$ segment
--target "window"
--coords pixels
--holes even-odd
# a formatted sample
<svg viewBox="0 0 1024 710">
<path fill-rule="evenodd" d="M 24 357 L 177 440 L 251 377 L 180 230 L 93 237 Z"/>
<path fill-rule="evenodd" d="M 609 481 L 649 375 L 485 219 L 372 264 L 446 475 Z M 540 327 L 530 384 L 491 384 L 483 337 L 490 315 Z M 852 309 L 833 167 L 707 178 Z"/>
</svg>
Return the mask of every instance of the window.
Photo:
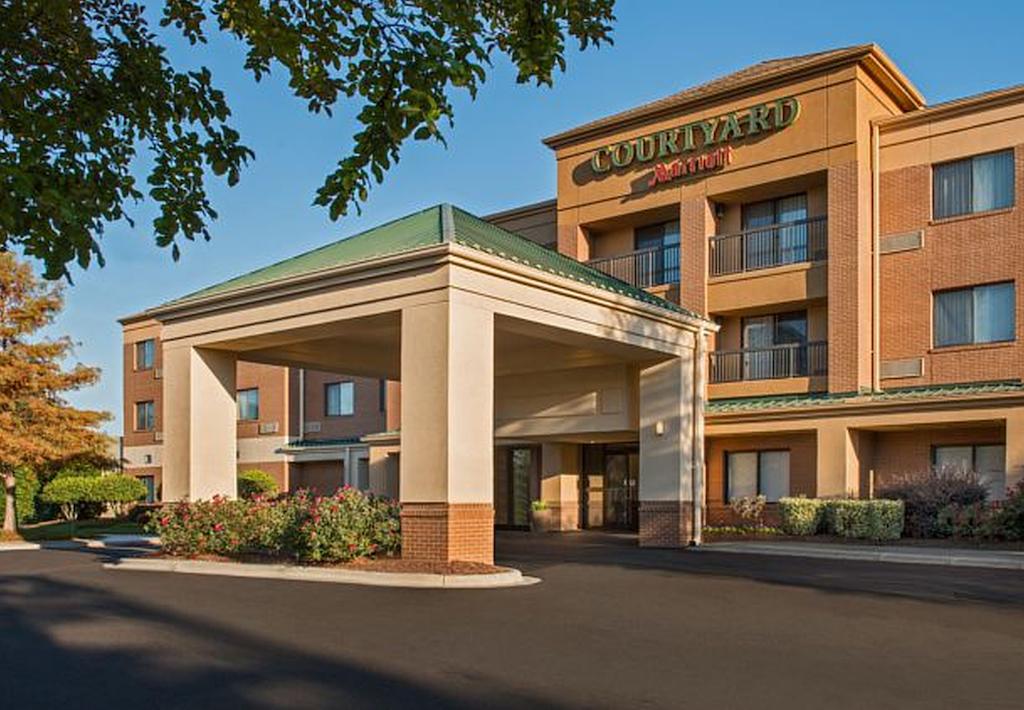
<svg viewBox="0 0 1024 710">
<path fill-rule="evenodd" d="M 980 482 L 989 488 L 989 500 L 1000 500 L 1005 497 L 1006 487 L 1005 460 L 1005 444 L 983 444 L 981 445 L 954 445 L 934 446 L 933 451 L 933 463 L 936 470 L 941 472 L 945 471 L 974 472 L 978 477 Z"/>
<path fill-rule="evenodd" d="M 135 403 L 135 427 L 136 431 L 151 431 L 155 429 L 155 403 L 152 401 L 144 401 Z"/>
<path fill-rule="evenodd" d="M 750 497 L 763 494 L 769 502 L 776 502 L 790 493 L 789 481 L 790 473 L 790 454 L 788 450 L 774 451 L 732 452 L 726 454 L 726 502 L 742 497 Z"/>
<path fill-rule="evenodd" d="M 386 413 L 387 401 L 387 380 L 381 379 L 379 382 L 379 393 L 378 391 L 379 409 L 379 413 Z"/>
<path fill-rule="evenodd" d="M 352 415 L 354 412 L 354 384 L 351 382 L 337 382 L 325 384 L 325 412 L 326 416 L 339 416 Z"/>
<path fill-rule="evenodd" d="M 1014 202 L 1014 159 L 1012 149 L 936 165 L 933 168 L 933 218 L 938 219 L 1011 207 Z"/>
<path fill-rule="evenodd" d="M 149 370 L 154 367 L 155 357 L 155 341 L 151 339 L 140 341 L 135 344 L 135 366 L 136 370 Z"/>
<path fill-rule="evenodd" d="M 797 263 L 808 260 L 807 194 L 802 194 L 742 205 L 741 221 L 744 234 L 744 262 L 747 269 L 764 268 L 777 265 Z"/>
<path fill-rule="evenodd" d="M 642 256 L 638 255 L 636 265 L 638 286 L 644 287 L 679 281 L 679 264 L 680 224 L 678 220 L 636 228 L 634 232 L 634 244 L 636 252 L 651 252 Z"/>
<path fill-rule="evenodd" d="M 144 485 L 146 490 L 145 501 L 147 503 L 154 503 L 156 500 L 156 490 L 154 476 L 140 476 L 139 479 Z"/>
<path fill-rule="evenodd" d="M 246 421 L 255 421 L 259 419 L 259 392 L 258 388 L 249 388 L 251 389 L 238 390 L 237 395 L 238 419 Z"/>
<path fill-rule="evenodd" d="M 1015 287 L 1013 282 L 1000 283 L 934 293 L 933 301 L 934 341 L 935 347 L 969 344 L 1011 341 L 1015 339 Z"/>
<path fill-rule="evenodd" d="M 743 318 L 742 323 L 742 338 L 744 379 L 753 380 L 807 375 L 808 367 L 806 346 L 808 329 L 806 311 Z"/>
</svg>

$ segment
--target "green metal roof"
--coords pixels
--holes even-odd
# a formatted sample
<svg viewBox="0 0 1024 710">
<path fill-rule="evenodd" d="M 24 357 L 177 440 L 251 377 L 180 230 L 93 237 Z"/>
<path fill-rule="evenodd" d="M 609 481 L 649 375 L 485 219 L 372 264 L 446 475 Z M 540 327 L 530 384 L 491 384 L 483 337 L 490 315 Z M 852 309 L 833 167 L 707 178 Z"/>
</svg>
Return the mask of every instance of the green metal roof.
<svg viewBox="0 0 1024 710">
<path fill-rule="evenodd" d="M 856 400 L 860 402 L 883 402 L 903 400 L 918 400 L 936 397 L 971 396 L 984 394 L 1024 392 L 1024 384 L 1019 380 L 920 386 L 888 389 L 878 392 L 817 393 L 720 399 L 710 400 L 705 407 L 708 415 L 753 411 L 837 405 Z"/>
<path fill-rule="evenodd" d="M 357 445 L 361 443 L 361 437 L 348 437 L 344 438 L 305 439 L 294 439 L 289 441 L 284 448 L 311 448 L 336 446 Z"/>
<path fill-rule="evenodd" d="M 272 284 L 277 281 L 336 267 L 404 253 L 445 243 L 456 243 L 506 260 L 570 279 L 674 312 L 696 317 L 700 316 L 679 306 L 495 225 L 451 205 L 442 203 L 291 258 L 206 288 L 170 302 L 174 304 L 246 288 Z"/>
</svg>

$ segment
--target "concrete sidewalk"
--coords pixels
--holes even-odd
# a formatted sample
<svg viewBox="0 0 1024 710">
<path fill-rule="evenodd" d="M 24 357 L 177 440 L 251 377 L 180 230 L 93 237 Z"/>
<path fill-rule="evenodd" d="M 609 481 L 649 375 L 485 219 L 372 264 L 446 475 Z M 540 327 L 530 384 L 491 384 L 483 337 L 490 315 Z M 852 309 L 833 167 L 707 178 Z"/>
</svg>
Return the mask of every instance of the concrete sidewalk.
<svg viewBox="0 0 1024 710">
<path fill-rule="evenodd" d="M 885 545 L 873 546 L 856 544 L 781 542 L 712 542 L 693 549 L 703 552 L 716 552 L 878 562 L 1024 570 L 1024 552 L 983 550 L 964 548 L 946 548 Z"/>
</svg>

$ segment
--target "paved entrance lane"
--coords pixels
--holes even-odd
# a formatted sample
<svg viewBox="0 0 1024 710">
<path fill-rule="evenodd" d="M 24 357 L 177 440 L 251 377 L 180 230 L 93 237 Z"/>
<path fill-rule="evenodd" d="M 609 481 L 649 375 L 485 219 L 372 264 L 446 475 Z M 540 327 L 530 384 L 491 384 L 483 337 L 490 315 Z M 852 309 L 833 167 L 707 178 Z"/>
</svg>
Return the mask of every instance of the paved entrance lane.
<svg viewBox="0 0 1024 710">
<path fill-rule="evenodd" d="M 893 565 L 637 550 L 628 537 L 593 534 L 542 537 L 511 533 L 499 535 L 499 557 L 545 579 L 534 587 L 490 591 L 402 590 L 102 570 L 96 553 L 52 551 L 0 555 L 0 657 L 4 663 L 0 707 L 380 707 L 803 707 L 1018 707 L 1023 688 L 1020 649 L 1024 647 L 1024 584 L 1019 573 L 921 568 Z"/>
</svg>

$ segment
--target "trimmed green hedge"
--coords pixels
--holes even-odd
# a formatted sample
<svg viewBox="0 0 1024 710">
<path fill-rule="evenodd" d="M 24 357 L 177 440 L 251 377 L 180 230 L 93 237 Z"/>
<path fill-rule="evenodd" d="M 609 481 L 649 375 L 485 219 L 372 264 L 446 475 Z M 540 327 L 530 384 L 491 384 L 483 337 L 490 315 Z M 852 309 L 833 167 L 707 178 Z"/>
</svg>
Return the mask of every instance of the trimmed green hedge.
<svg viewBox="0 0 1024 710">
<path fill-rule="evenodd" d="M 145 499 L 146 491 L 145 485 L 135 477 L 121 474 L 112 474 L 101 476 L 60 476 L 47 483 L 40 496 L 42 501 L 58 506 L 63 517 L 68 520 L 77 520 L 83 507 L 90 504 L 109 505 L 115 514 L 124 515 L 129 504 Z"/>
<path fill-rule="evenodd" d="M 824 516 L 826 500 L 799 497 L 797 498 L 781 498 L 778 503 L 782 528 L 788 535 L 815 535 L 821 530 Z"/>
<path fill-rule="evenodd" d="M 781 527 L 790 535 L 811 535 L 822 533 L 848 538 L 876 540 L 897 540 L 902 535 L 904 523 L 904 505 L 902 501 L 881 499 L 867 500 L 784 498 L 779 501 Z"/>
<path fill-rule="evenodd" d="M 259 496 L 271 497 L 279 493 L 276 481 L 270 474 L 258 469 L 250 469 L 237 474 L 237 493 L 238 497 L 247 499 Z"/>
</svg>

